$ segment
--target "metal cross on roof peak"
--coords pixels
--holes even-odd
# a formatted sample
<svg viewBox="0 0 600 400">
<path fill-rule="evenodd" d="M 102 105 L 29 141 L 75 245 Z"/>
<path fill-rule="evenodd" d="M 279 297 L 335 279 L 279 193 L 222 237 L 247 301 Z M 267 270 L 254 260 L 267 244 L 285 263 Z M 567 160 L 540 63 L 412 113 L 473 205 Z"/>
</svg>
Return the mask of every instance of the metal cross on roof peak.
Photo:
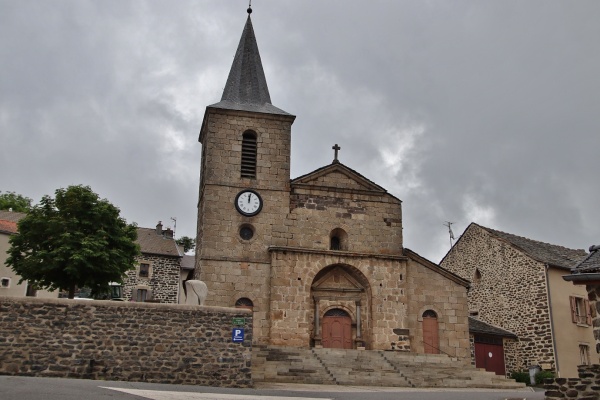
<svg viewBox="0 0 600 400">
<path fill-rule="evenodd" d="M 338 151 L 341 150 L 341 147 L 336 144 L 331 148 L 334 150 L 334 158 L 333 163 L 339 163 L 338 156 Z"/>
</svg>

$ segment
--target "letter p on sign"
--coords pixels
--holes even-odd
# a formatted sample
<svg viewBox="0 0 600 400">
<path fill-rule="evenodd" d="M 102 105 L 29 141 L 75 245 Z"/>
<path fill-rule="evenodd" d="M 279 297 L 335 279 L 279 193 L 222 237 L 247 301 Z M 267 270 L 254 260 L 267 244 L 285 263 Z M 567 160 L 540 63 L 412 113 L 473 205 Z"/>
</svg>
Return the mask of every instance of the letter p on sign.
<svg viewBox="0 0 600 400">
<path fill-rule="evenodd" d="M 235 342 L 243 342 L 244 340 L 244 329 L 240 328 L 233 328 L 232 333 L 232 341 Z"/>
</svg>

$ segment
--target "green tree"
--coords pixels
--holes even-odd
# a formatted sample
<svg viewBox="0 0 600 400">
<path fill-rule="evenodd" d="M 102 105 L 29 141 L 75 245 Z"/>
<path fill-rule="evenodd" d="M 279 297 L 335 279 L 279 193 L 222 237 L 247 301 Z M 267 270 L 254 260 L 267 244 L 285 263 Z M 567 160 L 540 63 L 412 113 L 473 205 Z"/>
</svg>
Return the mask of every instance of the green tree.
<svg viewBox="0 0 600 400">
<path fill-rule="evenodd" d="M 139 247 L 135 242 L 137 235 L 136 225 L 126 223 L 120 216 L 120 210 L 105 199 L 102 199 L 87 186 L 78 185 L 56 190 L 54 199 L 49 196 L 44 196 L 38 205 L 34 206 L 26 216 L 18 222 L 18 234 L 11 236 L 9 254 L 6 264 L 21 276 L 21 282 L 25 280 L 39 288 L 68 291 L 69 298 L 73 298 L 77 287 L 89 287 L 93 294 L 105 291 L 109 282 L 122 282 L 124 273 L 134 267 L 135 258 L 139 253 Z"/>
<path fill-rule="evenodd" d="M 192 251 L 195 247 L 195 239 L 186 236 L 182 236 L 182 237 L 176 240 L 176 243 L 184 248 L 184 252 Z"/>
<path fill-rule="evenodd" d="M 0 210 L 7 210 L 11 209 L 16 212 L 28 212 L 31 208 L 32 199 L 21 195 L 14 192 L 8 192 L 2 193 L 0 190 Z"/>
</svg>

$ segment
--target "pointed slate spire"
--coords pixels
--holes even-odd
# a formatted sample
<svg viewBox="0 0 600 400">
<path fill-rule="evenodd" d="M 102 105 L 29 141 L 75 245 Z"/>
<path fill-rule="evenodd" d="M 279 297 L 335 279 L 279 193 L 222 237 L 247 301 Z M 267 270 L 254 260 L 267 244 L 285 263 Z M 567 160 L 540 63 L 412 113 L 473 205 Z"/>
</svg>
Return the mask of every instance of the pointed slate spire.
<svg viewBox="0 0 600 400">
<path fill-rule="evenodd" d="M 220 102 L 212 105 L 209 107 L 278 114 L 290 115 L 288 113 L 272 105 L 264 72 L 250 16 L 250 8 L 249 13 L 233 62 L 222 97 Z"/>
<path fill-rule="evenodd" d="M 235 56 L 221 100 L 227 100 L 242 103 L 258 104 L 271 103 L 270 97 L 252 24 L 251 19 L 249 14 Z"/>
</svg>

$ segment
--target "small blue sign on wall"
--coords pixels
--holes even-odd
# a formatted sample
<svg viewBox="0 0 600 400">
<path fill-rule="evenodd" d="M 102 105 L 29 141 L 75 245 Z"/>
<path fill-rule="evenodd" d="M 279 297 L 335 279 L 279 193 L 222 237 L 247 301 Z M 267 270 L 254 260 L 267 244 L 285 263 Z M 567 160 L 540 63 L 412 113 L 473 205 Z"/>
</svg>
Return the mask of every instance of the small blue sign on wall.
<svg viewBox="0 0 600 400">
<path fill-rule="evenodd" d="M 243 342 L 244 340 L 244 329 L 242 328 L 233 328 L 232 333 L 232 341 L 235 342 Z"/>
</svg>

